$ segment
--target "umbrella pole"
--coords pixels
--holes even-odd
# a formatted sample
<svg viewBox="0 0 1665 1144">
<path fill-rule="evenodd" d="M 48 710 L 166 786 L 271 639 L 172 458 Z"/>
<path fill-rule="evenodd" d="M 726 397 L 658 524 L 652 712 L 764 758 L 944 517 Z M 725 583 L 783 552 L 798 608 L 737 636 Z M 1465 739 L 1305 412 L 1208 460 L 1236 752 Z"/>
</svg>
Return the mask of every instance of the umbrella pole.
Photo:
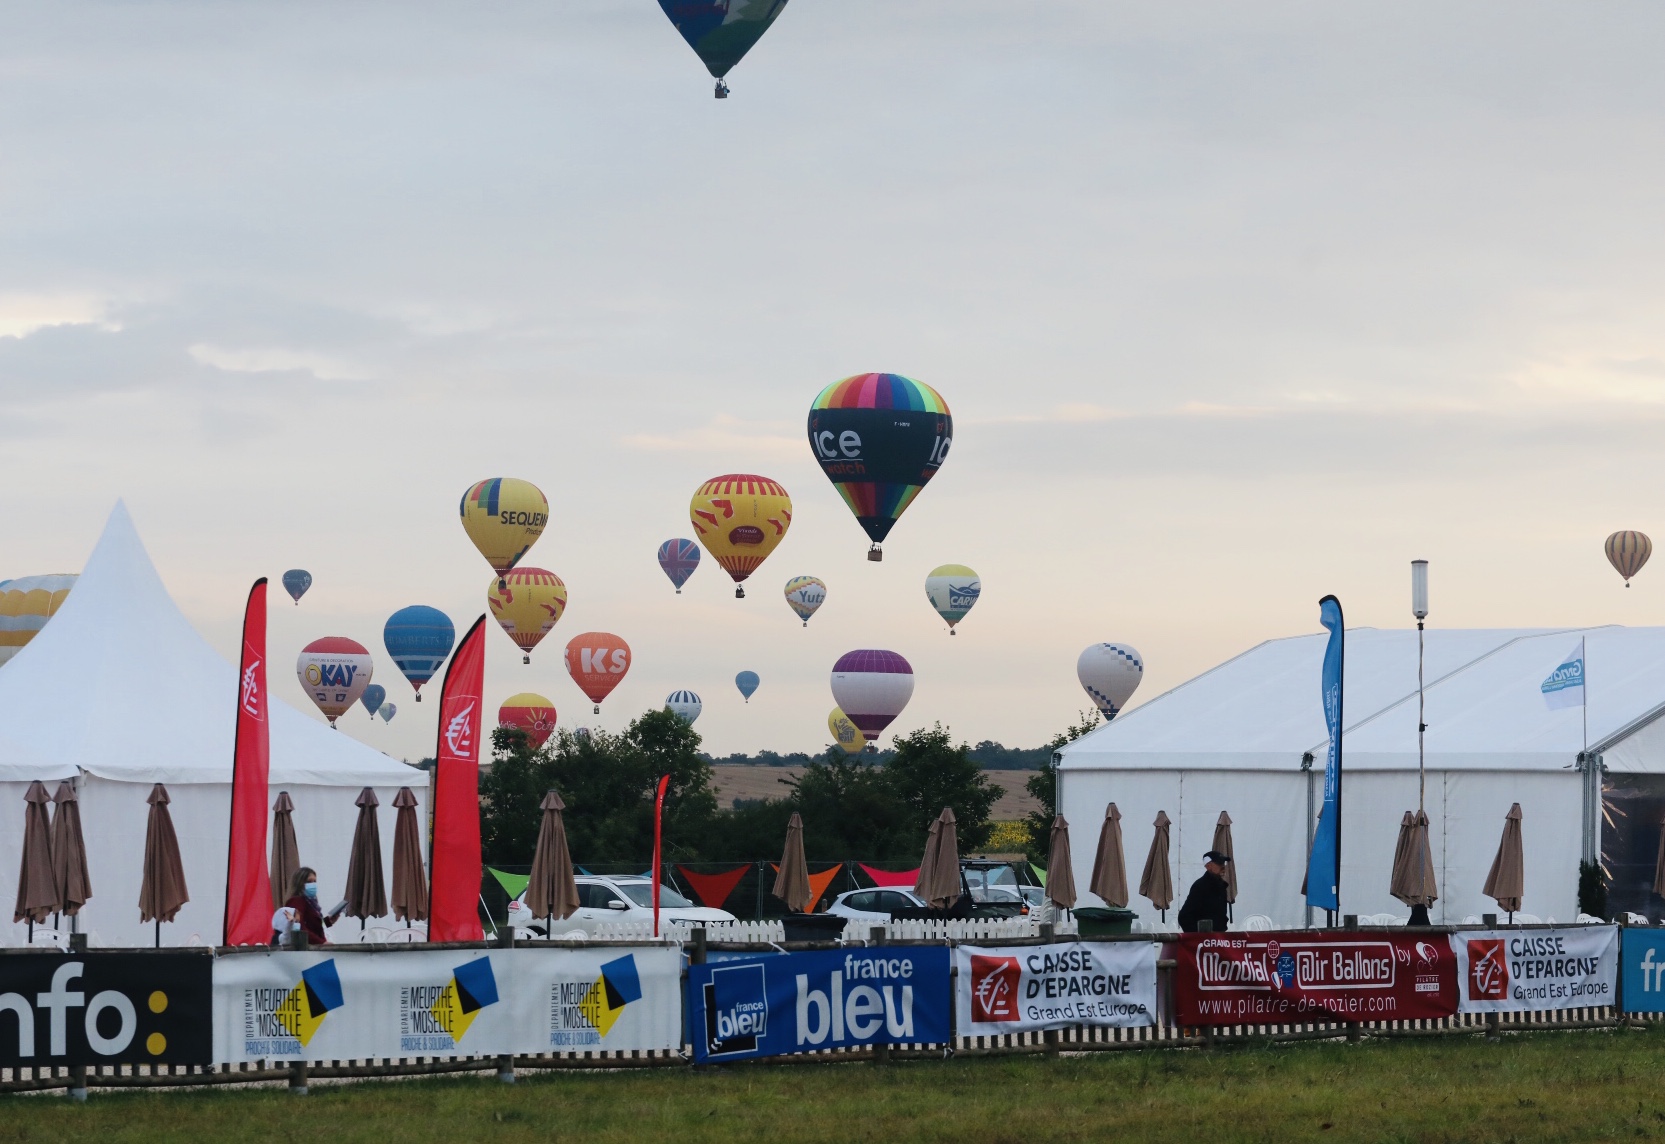
<svg viewBox="0 0 1665 1144">
<path fill-rule="evenodd" d="M 160 944 L 160 920 L 158 917 L 154 924 L 155 929 L 154 946 L 155 948 L 159 948 Z"/>
<path fill-rule="evenodd" d="M 1425 770 L 1424 735 L 1426 728 L 1425 715 L 1424 674 L 1424 622 L 1420 618 L 1417 625 L 1418 629 L 1418 696 L 1419 700 L 1418 721 L 1419 777 L 1419 813 L 1425 812 Z"/>
</svg>

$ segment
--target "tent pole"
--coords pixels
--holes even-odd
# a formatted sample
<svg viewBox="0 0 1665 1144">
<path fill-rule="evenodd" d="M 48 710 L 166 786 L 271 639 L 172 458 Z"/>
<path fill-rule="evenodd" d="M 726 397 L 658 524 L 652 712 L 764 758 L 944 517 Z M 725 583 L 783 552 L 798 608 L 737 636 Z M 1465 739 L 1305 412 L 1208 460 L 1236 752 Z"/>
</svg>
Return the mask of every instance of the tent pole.
<svg viewBox="0 0 1665 1144">
<path fill-rule="evenodd" d="M 1417 623 L 1418 635 L 1418 693 L 1419 701 L 1418 724 L 1419 772 L 1419 813 L 1425 812 L 1425 767 L 1424 736 L 1426 728 L 1425 717 L 1424 672 L 1424 622 L 1419 619 Z"/>
</svg>

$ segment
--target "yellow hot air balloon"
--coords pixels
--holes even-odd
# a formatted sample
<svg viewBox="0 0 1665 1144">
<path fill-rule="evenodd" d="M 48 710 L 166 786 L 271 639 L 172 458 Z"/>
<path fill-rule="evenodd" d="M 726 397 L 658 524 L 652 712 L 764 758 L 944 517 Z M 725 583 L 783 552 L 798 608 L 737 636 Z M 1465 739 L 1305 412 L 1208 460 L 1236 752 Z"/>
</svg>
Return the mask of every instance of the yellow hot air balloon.
<svg viewBox="0 0 1665 1144">
<path fill-rule="evenodd" d="M 543 532 L 548 520 L 548 503 L 543 493 L 531 483 L 513 478 L 491 478 L 474 484 L 464 493 L 460 505 L 461 522 L 471 540 L 501 578 L 518 563 Z"/>
<path fill-rule="evenodd" d="M 530 653 L 559 620 L 567 604 L 567 589 L 560 577 L 544 569 L 518 566 L 493 582 L 488 589 L 487 600 L 494 618 L 524 653 L 523 662 L 530 663 Z"/>
<path fill-rule="evenodd" d="M 54 574 L 0 581 L 0 664 L 4 664 L 35 636 L 64 602 L 77 578 L 77 574 Z"/>
<path fill-rule="evenodd" d="M 690 518 L 699 542 L 737 584 L 736 598 L 744 598 L 743 582 L 780 543 L 791 523 L 791 501 L 785 489 L 775 481 L 757 475 L 729 474 L 706 481 L 690 500 Z"/>
<path fill-rule="evenodd" d="M 1609 561 L 1624 580 L 1624 586 L 1628 589 L 1630 579 L 1634 577 L 1651 556 L 1652 545 L 1649 537 L 1639 531 L 1627 530 L 1611 534 L 1605 541 L 1604 548 Z"/>
<path fill-rule="evenodd" d="M 835 706 L 828 716 L 828 726 L 838 746 L 850 755 L 859 754 L 865 746 L 866 740 L 864 734 L 845 714 L 841 708 Z"/>
</svg>

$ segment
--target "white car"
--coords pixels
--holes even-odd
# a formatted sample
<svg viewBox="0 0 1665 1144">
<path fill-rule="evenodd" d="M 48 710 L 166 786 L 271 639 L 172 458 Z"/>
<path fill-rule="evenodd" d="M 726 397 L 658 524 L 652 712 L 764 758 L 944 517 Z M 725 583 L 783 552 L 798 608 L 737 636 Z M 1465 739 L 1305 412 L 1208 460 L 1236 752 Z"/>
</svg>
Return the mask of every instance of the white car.
<svg viewBox="0 0 1665 1144">
<path fill-rule="evenodd" d="M 926 907 L 930 904 L 911 891 L 899 888 L 877 888 L 844 892 L 828 906 L 827 913 L 842 916 L 859 923 L 880 924 L 890 921 L 893 911 Z"/>
<path fill-rule="evenodd" d="M 575 878 L 581 907 L 566 919 L 548 919 L 554 923 L 546 929 L 545 919 L 534 919 L 523 901 L 524 894 L 510 902 L 508 917 L 513 926 L 541 936 L 556 936 L 577 931 L 593 936 L 601 923 L 653 922 L 652 884 L 650 878 L 639 876 L 609 877 L 582 875 Z M 725 910 L 697 906 L 672 888 L 661 884 L 660 891 L 660 926 L 670 921 L 693 923 L 732 922 L 737 918 Z"/>
</svg>

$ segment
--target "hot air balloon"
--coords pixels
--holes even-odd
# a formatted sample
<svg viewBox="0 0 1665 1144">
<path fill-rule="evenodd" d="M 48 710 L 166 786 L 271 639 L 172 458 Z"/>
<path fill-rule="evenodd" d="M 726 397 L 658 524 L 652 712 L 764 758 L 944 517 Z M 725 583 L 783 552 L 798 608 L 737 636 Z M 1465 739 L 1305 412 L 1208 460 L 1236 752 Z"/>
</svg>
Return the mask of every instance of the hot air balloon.
<svg viewBox="0 0 1665 1144">
<path fill-rule="evenodd" d="M 891 650 L 862 649 L 849 652 L 839 658 L 831 672 L 831 688 L 837 705 L 862 732 L 868 742 L 875 742 L 911 698 L 914 686 L 913 672 L 906 659 Z"/>
<path fill-rule="evenodd" d="M 420 702 L 420 687 L 436 673 L 452 649 L 455 638 L 454 626 L 445 614 L 434 608 L 421 605 L 415 605 L 398 610 L 390 617 L 384 627 L 384 644 L 390 656 L 416 692 L 416 700 Z"/>
<path fill-rule="evenodd" d="M 305 594 L 312 584 L 312 576 L 308 571 L 301 569 L 290 569 L 283 574 L 281 580 L 284 587 L 297 605 L 301 597 Z"/>
<path fill-rule="evenodd" d="M 681 593 L 682 587 L 696 570 L 700 559 L 699 549 L 694 541 L 685 539 L 670 539 L 659 546 L 657 557 L 659 565 L 673 584 L 677 594 Z"/>
<path fill-rule="evenodd" d="M 866 742 L 864 734 L 839 707 L 834 707 L 830 713 L 828 719 L 828 727 L 839 747 L 849 754 L 858 754 L 864 749 Z"/>
<path fill-rule="evenodd" d="M 933 388 L 894 373 L 868 373 L 850 377 L 826 387 L 815 400 L 808 415 L 809 440 L 816 458 L 872 541 L 868 559 L 882 560 L 881 544 L 893 525 L 942 465 L 952 442 L 952 418 L 946 402 Z"/>
<path fill-rule="evenodd" d="M 390 702 L 382 704 L 377 713 L 385 722 L 390 722 L 397 713 L 397 707 L 395 703 Z"/>
<path fill-rule="evenodd" d="M 1627 589 L 1630 580 L 1646 563 L 1651 555 L 1651 539 L 1641 532 L 1627 530 L 1613 533 L 1605 541 L 1605 552 L 1610 562 L 1623 578 Z"/>
<path fill-rule="evenodd" d="M 533 693 L 520 693 L 509 698 L 500 706 L 499 719 L 500 724 L 518 728 L 524 732 L 533 749 L 540 748 L 549 738 L 556 728 L 557 714 L 554 704 L 544 696 Z"/>
<path fill-rule="evenodd" d="M 380 708 L 384 705 L 386 698 L 386 689 L 379 684 L 372 683 L 366 686 L 360 700 L 373 721 Z"/>
<path fill-rule="evenodd" d="M 543 492 L 528 482 L 512 478 L 491 478 L 477 483 L 464 492 L 460 505 L 460 514 L 463 526 L 471 540 L 500 577 L 516 566 L 543 532 L 548 520 L 548 504 Z"/>
<path fill-rule="evenodd" d="M 980 579 L 972 569 L 963 565 L 950 564 L 937 567 L 926 577 L 925 588 L 930 604 L 948 624 L 951 635 L 955 634 L 955 626 L 978 601 L 980 594 Z"/>
<path fill-rule="evenodd" d="M 0 582 L 0 666 L 7 662 L 32 640 L 66 599 L 77 578 L 76 574 L 55 574 L 24 577 Z"/>
<path fill-rule="evenodd" d="M 567 589 L 558 575 L 540 568 L 517 567 L 489 585 L 487 600 L 494 618 L 523 652 L 523 663 L 530 664 L 530 653 L 559 620 L 567 604 Z"/>
<path fill-rule="evenodd" d="M 602 632 L 587 632 L 574 637 L 566 646 L 564 657 L 567 669 L 574 681 L 592 702 L 596 714 L 600 714 L 600 704 L 622 679 L 630 667 L 631 658 L 629 646 L 619 636 Z"/>
<path fill-rule="evenodd" d="M 786 4 L 785 0 L 659 0 L 661 8 L 716 81 L 715 98 L 725 99 L 730 92 L 723 78 L 765 33 Z"/>
<path fill-rule="evenodd" d="M 704 483 L 690 500 L 690 518 L 699 541 L 736 582 L 736 598 L 745 598 L 742 583 L 780 543 L 791 523 L 791 500 L 783 487 L 768 478 L 746 474 L 731 474 L 717 477 Z"/>
<path fill-rule="evenodd" d="M 824 602 L 827 590 L 825 583 L 816 577 L 806 576 L 797 576 L 786 582 L 784 592 L 787 603 L 803 622 L 803 626 L 807 628 L 808 621 Z"/>
<path fill-rule="evenodd" d="M 735 684 L 748 704 L 750 696 L 757 690 L 760 683 L 760 677 L 755 671 L 745 670 L 738 673 L 735 678 Z"/>
<path fill-rule="evenodd" d="M 690 725 L 697 720 L 703 708 L 702 702 L 697 694 L 688 690 L 676 690 L 667 697 L 666 706 L 672 713 L 681 718 Z"/>
<path fill-rule="evenodd" d="M 1109 643 L 1088 646 L 1079 656 L 1077 666 L 1078 679 L 1108 723 L 1123 708 L 1142 680 L 1142 659 L 1136 650 L 1128 646 Z"/>
<path fill-rule="evenodd" d="M 373 666 L 370 654 L 363 645 L 344 637 L 327 637 L 313 641 L 304 648 L 297 658 L 297 676 L 303 688 L 334 728 L 336 719 L 357 702 L 370 682 Z"/>
</svg>

